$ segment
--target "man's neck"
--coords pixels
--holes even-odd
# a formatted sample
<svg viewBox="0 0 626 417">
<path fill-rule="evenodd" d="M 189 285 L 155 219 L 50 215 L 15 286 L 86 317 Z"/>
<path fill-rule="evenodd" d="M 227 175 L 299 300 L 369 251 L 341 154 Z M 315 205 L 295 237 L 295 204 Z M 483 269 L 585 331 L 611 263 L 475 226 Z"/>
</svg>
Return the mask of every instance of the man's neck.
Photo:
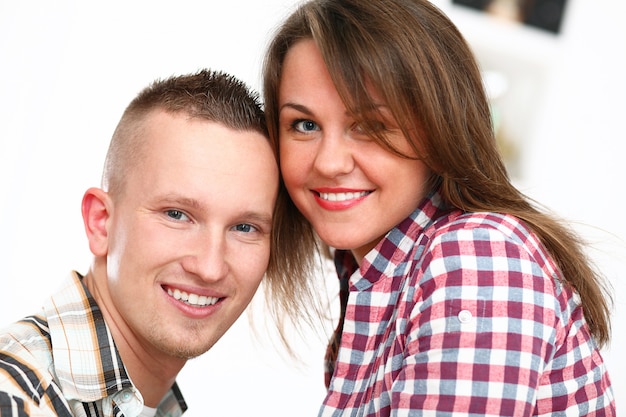
<svg viewBox="0 0 626 417">
<path fill-rule="evenodd" d="M 181 360 L 181 363 L 173 363 L 171 359 L 160 362 L 155 359 L 142 360 L 136 356 L 134 352 L 130 353 L 118 348 L 128 373 L 133 383 L 140 392 L 144 400 L 144 404 L 149 407 L 156 408 L 175 381 L 177 375 L 186 361 Z"/>
<path fill-rule="evenodd" d="M 176 377 L 186 362 L 185 359 L 177 358 L 155 349 L 148 343 L 143 343 L 135 338 L 131 331 L 125 325 L 125 321 L 120 317 L 115 317 L 113 312 L 106 307 L 111 304 L 110 294 L 97 283 L 94 277 L 94 271 L 90 271 L 84 278 L 85 284 L 97 303 L 107 324 L 125 368 L 132 382 L 142 395 L 145 405 L 156 408 L 175 381 Z"/>
</svg>

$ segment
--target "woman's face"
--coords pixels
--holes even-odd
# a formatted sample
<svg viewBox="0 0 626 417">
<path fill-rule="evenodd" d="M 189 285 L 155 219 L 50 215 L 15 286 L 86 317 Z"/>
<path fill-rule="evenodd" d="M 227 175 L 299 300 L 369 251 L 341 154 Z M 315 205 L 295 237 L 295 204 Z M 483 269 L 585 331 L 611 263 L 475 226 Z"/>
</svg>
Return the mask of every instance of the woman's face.
<svg viewBox="0 0 626 417">
<path fill-rule="evenodd" d="M 279 89 L 279 131 L 281 168 L 286 186 L 296 206 L 311 223 L 323 241 L 334 248 L 351 250 L 359 262 L 384 236 L 387 232 L 403 220 L 416 208 L 427 192 L 426 185 L 429 174 L 427 167 L 420 161 L 400 157 L 392 153 L 367 136 L 347 111 L 331 79 L 318 48 L 312 40 L 303 40 L 292 46 L 285 57 Z M 385 102 L 379 100 L 375 103 L 377 111 L 367 116 L 395 148 L 406 154 L 413 154 L 405 137 Z M 368 91 L 376 99 L 376 91 Z"/>
</svg>

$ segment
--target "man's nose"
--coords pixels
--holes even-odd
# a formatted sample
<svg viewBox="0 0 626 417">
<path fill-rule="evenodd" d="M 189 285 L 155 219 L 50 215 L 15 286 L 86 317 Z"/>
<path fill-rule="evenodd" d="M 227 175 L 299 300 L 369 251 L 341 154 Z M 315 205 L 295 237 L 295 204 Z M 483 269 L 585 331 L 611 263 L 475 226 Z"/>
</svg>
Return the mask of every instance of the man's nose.
<svg viewBox="0 0 626 417">
<path fill-rule="evenodd" d="M 220 280 L 227 276 L 229 269 L 226 257 L 226 241 L 224 236 L 215 232 L 211 233 L 200 233 L 193 241 L 191 249 L 192 254 L 186 257 L 183 266 L 187 271 L 196 275 L 207 282 Z"/>
</svg>

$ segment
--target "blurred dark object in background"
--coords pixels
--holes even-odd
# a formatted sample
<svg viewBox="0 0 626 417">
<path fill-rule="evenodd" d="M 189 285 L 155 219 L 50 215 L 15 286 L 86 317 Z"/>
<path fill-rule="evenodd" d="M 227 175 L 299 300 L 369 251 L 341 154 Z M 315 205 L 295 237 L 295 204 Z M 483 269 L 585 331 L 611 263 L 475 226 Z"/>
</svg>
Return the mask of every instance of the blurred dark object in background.
<svg viewBox="0 0 626 417">
<path fill-rule="evenodd" d="M 567 0 L 452 0 L 453 4 L 464 6 L 485 12 L 491 15 L 525 24 L 556 34 L 560 32 Z"/>
</svg>

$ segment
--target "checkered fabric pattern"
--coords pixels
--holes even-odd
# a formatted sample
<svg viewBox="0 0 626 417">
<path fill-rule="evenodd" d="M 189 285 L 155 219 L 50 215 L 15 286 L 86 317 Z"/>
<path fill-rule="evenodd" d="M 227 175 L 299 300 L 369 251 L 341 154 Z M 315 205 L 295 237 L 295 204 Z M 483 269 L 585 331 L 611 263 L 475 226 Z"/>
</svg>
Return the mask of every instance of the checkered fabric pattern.
<svg viewBox="0 0 626 417">
<path fill-rule="evenodd" d="M 143 408 L 143 399 L 128 377 L 109 330 L 97 305 L 82 283 L 80 275 L 73 271 L 71 278 L 65 282 L 63 288 L 46 302 L 40 314 L 27 317 L 0 332 L 0 417 L 49 416 L 122 417 L 137 416 Z M 157 416 L 181 416 L 187 407 L 176 383 L 158 407 Z"/>
<path fill-rule="evenodd" d="M 514 217 L 492 213 L 467 213 L 442 207 L 440 195 L 433 193 L 411 216 L 394 229 L 364 259 L 359 269 L 351 275 L 341 342 L 328 392 L 318 416 L 615 416 L 615 402 L 609 378 L 599 351 L 589 332 L 577 294 L 561 283 L 560 273 L 535 235 Z M 349 264 L 342 259 L 337 265 L 340 276 L 346 273 L 341 267 Z"/>
</svg>

